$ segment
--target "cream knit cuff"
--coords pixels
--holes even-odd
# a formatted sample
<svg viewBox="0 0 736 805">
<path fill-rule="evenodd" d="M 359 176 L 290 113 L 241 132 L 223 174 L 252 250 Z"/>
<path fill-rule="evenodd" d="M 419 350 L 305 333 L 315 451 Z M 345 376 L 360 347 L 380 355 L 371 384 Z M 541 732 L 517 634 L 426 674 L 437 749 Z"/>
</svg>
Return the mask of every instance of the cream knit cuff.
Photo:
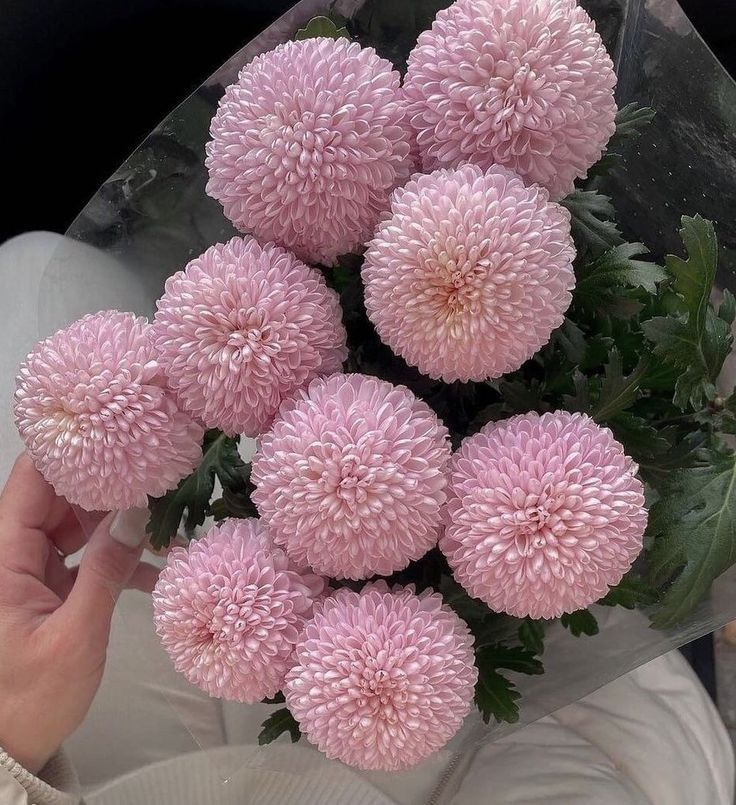
<svg viewBox="0 0 736 805">
<path fill-rule="evenodd" d="M 38 776 L 33 775 L 0 748 L 0 773 L 4 772 L 11 775 L 23 788 L 27 792 L 29 801 L 33 805 L 78 805 L 81 801 L 77 776 L 68 758 L 62 750 L 53 757 L 40 772 Z"/>
</svg>

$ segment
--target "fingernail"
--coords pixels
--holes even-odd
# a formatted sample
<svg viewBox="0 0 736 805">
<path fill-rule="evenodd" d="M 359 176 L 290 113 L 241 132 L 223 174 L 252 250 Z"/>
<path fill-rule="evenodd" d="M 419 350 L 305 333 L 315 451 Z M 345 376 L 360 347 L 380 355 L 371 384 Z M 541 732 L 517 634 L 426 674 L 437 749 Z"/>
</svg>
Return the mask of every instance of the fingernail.
<svg viewBox="0 0 736 805">
<path fill-rule="evenodd" d="M 130 548 L 138 548 L 146 538 L 146 525 L 150 516 L 147 508 L 133 508 L 118 512 L 114 517 L 109 528 L 110 536 L 117 542 Z"/>
</svg>

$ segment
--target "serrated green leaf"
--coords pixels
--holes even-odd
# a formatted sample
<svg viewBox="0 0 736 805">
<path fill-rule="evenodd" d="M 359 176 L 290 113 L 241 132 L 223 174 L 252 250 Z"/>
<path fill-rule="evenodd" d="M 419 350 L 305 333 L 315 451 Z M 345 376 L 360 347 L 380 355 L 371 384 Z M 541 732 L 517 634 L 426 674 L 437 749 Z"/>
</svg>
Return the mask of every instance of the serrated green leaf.
<svg viewBox="0 0 736 805">
<path fill-rule="evenodd" d="M 700 431 L 691 431 L 682 437 L 678 431 L 674 436 L 674 441 L 668 439 L 670 446 L 666 451 L 647 461 L 639 461 L 640 471 L 645 478 L 659 487 L 664 485 L 675 470 L 685 469 L 704 465 L 708 461 L 702 457 L 707 436 Z M 665 438 L 667 430 L 659 432 Z"/>
<path fill-rule="evenodd" d="M 705 315 L 716 274 L 718 258 L 718 249 L 715 231 L 712 223 L 698 215 L 694 217 L 683 216 L 680 234 L 688 256 L 687 260 L 675 255 L 667 255 L 666 263 L 674 279 L 672 288 L 684 299 L 689 315 L 689 323 L 698 332 L 702 332 L 705 326 Z"/>
<path fill-rule="evenodd" d="M 599 396 L 593 407 L 591 414 L 594 419 L 599 422 L 605 422 L 610 418 L 630 407 L 638 398 L 642 380 L 647 370 L 648 362 L 646 358 L 642 358 L 632 373 L 628 375 L 623 375 L 622 362 L 620 354 L 615 348 L 610 351 L 609 360 L 604 369 L 604 376 L 601 384 Z"/>
<path fill-rule="evenodd" d="M 627 454 L 639 462 L 651 462 L 665 453 L 670 449 L 670 444 L 664 436 L 646 420 L 627 411 L 623 411 L 608 419 L 607 424 L 612 430 L 618 441 L 625 445 Z"/>
<path fill-rule="evenodd" d="M 649 535 L 653 537 L 653 546 L 649 554 L 652 581 L 656 585 L 674 576 L 674 581 L 666 591 L 652 620 L 654 625 L 663 628 L 673 626 L 686 617 L 707 593 L 713 581 L 736 561 L 736 456 L 724 450 L 711 450 L 706 465 L 672 472 L 668 485 L 650 511 Z"/>
<path fill-rule="evenodd" d="M 323 37 L 335 39 L 344 38 L 350 38 L 349 33 L 345 27 L 338 27 L 332 20 L 325 16 L 314 16 L 307 24 L 304 28 L 298 30 L 294 38 L 298 41 L 313 38 Z"/>
<path fill-rule="evenodd" d="M 569 318 L 565 318 L 562 326 L 553 332 L 552 339 L 559 345 L 567 359 L 574 365 L 579 365 L 585 360 L 588 348 L 586 336 L 580 327 Z"/>
<path fill-rule="evenodd" d="M 591 409 L 592 405 L 590 394 L 590 386 L 588 377 L 576 368 L 573 372 L 572 376 L 575 392 L 571 395 L 563 395 L 563 402 L 565 409 L 572 412 L 588 413 Z"/>
<path fill-rule="evenodd" d="M 732 339 L 729 325 L 722 319 L 718 318 L 710 308 L 704 313 L 705 323 L 702 332 L 695 331 L 689 321 L 671 317 L 657 317 L 641 323 L 645 335 L 653 344 L 654 355 L 681 371 L 676 381 L 673 402 L 683 411 L 689 407 L 697 411 L 715 396 L 715 381 L 731 348 Z"/>
<path fill-rule="evenodd" d="M 599 306 L 611 292 L 622 287 L 640 287 L 652 294 L 657 292 L 657 285 L 668 278 L 667 270 L 654 263 L 633 258 L 648 253 L 646 247 L 638 243 L 621 243 L 606 252 L 578 272 L 574 294 L 577 299 L 592 306 Z"/>
<path fill-rule="evenodd" d="M 491 716 L 499 722 L 516 723 L 519 718 L 519 708 L 517 702 L 522 695 L 515 689 L 515 685 L 505 677 L 494 670 L 485 670 L 479 666 L 479 675 L 475 690 L 475 702 L 485 723 L 489 723 Z"/>
<path fill-rule="evenodd" d="M 648 107 L 644 107 L 633 101 L 619 110 L 616 116 L 616 129 L 609 141 L 604 155 L 588 172 L 588 178 L 606 175 L 622 158 L 621 151 L 626 141 L 638 138 L 646 126 L 651 122 L 655 115 L 654 109 Z"/>
<path fill-rule="evenodd" d="M 203 523 L 208 512 L 216 475 L 225 487 L 237 481 L 239 473 L 244 466 L 237 449 L 237 439 L 226 436 L 218 431 L 210 430 L 205 435 L 203 445 L 203 457 L 197 469 L 189 476 L 183 479 L 177 487 L 159 498 L 149 500 L 151 515 L 147 528 L 152 546 L 158 549 L 166 547 L 177 533 L 186 511 L 185 528 L 190 531 Z"/>
<path fill-rule="evenodd" d="M 258 744 L 262 746 L 270 743 L 276 739 L 285 732 L 289 732 L 292 743 L 298 742 L 301 736 L 300 726 L 287 708 L 283 708 L 276 711 L 263 722 L 261 731 L 258 737 Z"/>
<path fill-rule="evenodd" d="M 540 655 L 544 652 L 544 638 L 545 630 L 543 621 L 536 620 L 529 618 L 525 618 L 519 627 L 518 632 L 518 638 L 524 647 L 535 654 Z"/>
<path fill-rule="evenodd" d="M 655 110 L 650 107 L 642 106 L 637 102 L 631 102 L 618 110 L 615 121 L 616 129 L 608 144 L 609 150 L 617 150 L 626 140 L 638 138 L 644 129 L 650 124 L 656 114 Z"/>
<path fill-rule="evenodd" d="M 440 580 L 439 591 L 443 597 L 445 603 L 453 609 L 459 617 L 467 623 L 478 622 L 482 621 L 493 614 L 486 604 L 476 598 L 472 598 L 461 585 L 448 575 L 443 575 Z"/>
<path fill-rule="evenodd" d="M 501 644 L 490 644 L 476 648 L 476 661 L 480 667 L 507 670 L 528 675 L 541 675 L 544 671 L 542 662 L 535 657 L 535 652 L 520 646 L 508 646 Z"/>
<path fill-rule="evenodd" d="M 658 593 L 647 581 L 629 572 L 616 587 L 610 589 L 606 595 L 597 603 L 607 606 L 621 606 L 630 610 L 653 604 L 658 600 Z"/>
<path fill-rule="evenodd" d="M 497 389 L 510 413 L 525 413 L 531 410 L 536 410 L 540 403 L 541 394 L 540 383 L 536 378 L 528 381 L 518 380 L 502 380 L 490 383 Z"/>
<path fill-rule="evenodd" d="M 730 350 L 732 341 L 728 319 L 731 303 L 727 300 L 723 318 L 718 317 L 708 302 L 716 274 L 718 253 L 716 236 L 712 223 L 699 216 L 683 217 L 681 234 L 688 256 L 686 260 L 671 254 L 666 261 L 673 278 L 673 288 L 683 301 L 687 312 L 685 317 L 673 316 L 660 316 L 641 323 L 645 335 L 654 345 L 654 355 L 681 371 L 675 387 L 674 403 L 683 410 L 690 407 L 697 411 L 715 396 L 715 381 Z"/>
<path fill-rule="evenodd" d="M 576 190 L 565 198 L 560 203 L 568 209 L 571 215 L 571 229 L 579 257 L 583 258 L 588 256 L 594 259 L 624 241 L 615 222 L 615 212 L 610 198 L 596 191 L 588 191 Z"/>
<path fill-rule="evenodd" d="M 575 612 L 567 614 L 563 614 L 560 619 L 561 624 L 570 631 L 573 636 L 578 637 L 582 635 L 592 636 L 597 634 L 599 630 L 598 624 L 594 615 L 588 609 L 582 609 Z"/>
</svg>

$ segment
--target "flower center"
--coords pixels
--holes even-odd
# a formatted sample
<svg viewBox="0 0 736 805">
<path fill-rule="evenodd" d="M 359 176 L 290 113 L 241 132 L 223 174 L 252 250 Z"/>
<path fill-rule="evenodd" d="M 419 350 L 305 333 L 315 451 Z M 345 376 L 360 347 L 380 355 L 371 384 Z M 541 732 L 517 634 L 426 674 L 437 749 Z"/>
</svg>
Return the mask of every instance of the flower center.
<svg viewBox="0 0 736 805">
<path fill-rule="evenodd" d="M 241 588 L 230 588 L 226 587 L 214 589 L 208 591 L 217 601 L 210 618 L 209 625 L 209 630 L 216 641 L 232 643 L 241 641 L 263 620 L 263 614 L 258 606 L 258 588 L 252 584 Z"/>
<path fill-rule="evenodd" d="M 275 167 L 275 174 L 290 184 L 297 184 L 306 179 L 316 183 L 324 176 L 328 180 L 331 175 L 331 166 L 325 163 L 325 148 L 331 154 L 340 144 L 342 135 L 337 131 L 331 130 L 329 115 L 318 115 L 312 111 L 290 110 L 288 114 L 272 115 L 268 117 L 262 130 L 261 138 L 273 153 L 280 155 L 280 162 Z"/>
<path fill-rule="evenodd" d="M 429 295 L 438 306 L 440 314 L 445 318 L 476 310 L 479 305 L 482 288 L 491 267 L 490 261 L 483 246 L 467 245 L 452 237 L 433 239 L 424 256 L 425 266 L 432 271 L 427 273 L 432 277 L 430 281 Z"/>
<path fill-rule="evenodd" d="M 374 657 L 368 657 L 357 680 L 357 684 L 359 693 L 358 704 L 362 710 L 374 717 L 386 721 L 393 722 L 398 720 L 397 708 L 401 709 L 408 700 L 408 691 L 409 683 L 406 673 L 400 668 L 391 668 L 389 663 L 383 663 Z"/>
<path fill-rule="evenodd" d="M 352 510 L 359 504 L 365 502 L 368 496 L 368 491 L 375 478 L 375 472 L 363 465 L 358 455 L 351 450 L 356 449 L 352 446 L 345 449 L 339 461 L 325 468 L 321 474 L 321 481 L 325 490 L 330 492 L 346 504 Z"/>
<path fill-rule="evenodd" d="M 235 364 L 246 363 L 260 354 L 270 355 L 276 350 L 276 346 L 273 342 L 273 331 L 264 314 L 256 309 L 250 309 L 246 313 L 239 327 L 224 334 L 224 343 L 220 352 L 219 359 L 221 363 L 231 363 Z"/>
<path fill-rule="evenodd" d="M 551 487 L 547 486 L 540 494 L 529 493 L 520 489 L 515 490 L 513 497 L 517 505 L 513 511 L 506 514 L 504 518 L 514 531 L 514 544 L 519 555 L 525 557 L 556 543 L 560 531 L 565 525 L 556 512 L 561 504 Z"/>
<path fill-rule="evenodd" d="M 560 93 L 559 88 L 534 70 L 529 63 L 518 58 L 513 58 L 508 61 L 495 64 L 494 75 L 489 79 L 486 91 L 485 113 L 490 116 L 493 128 L 505 137 L 512 137 L 524 128 L 539 131 L 546 129 L 551 122 L 548 118 L 551 106 Z"/>
</svg>

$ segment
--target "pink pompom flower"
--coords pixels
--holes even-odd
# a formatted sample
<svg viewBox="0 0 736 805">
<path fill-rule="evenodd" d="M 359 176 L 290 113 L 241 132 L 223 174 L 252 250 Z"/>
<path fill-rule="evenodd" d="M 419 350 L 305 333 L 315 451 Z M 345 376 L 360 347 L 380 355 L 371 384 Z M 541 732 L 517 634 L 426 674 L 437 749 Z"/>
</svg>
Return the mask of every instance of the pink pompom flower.
<svg viewBox="0 0 736 805">
<path fill-rule="evenodd" d="M 423 373 L 447 382 L 488 379 L 515 370 L 547 342 L 553 330 L 563 322 L 575 280 L 572 264 L 575 252 L 570 232 L 570 215 L 566 209 L 550 201 L 546 190 L 535 185 L 526 187 L 519 177 L 498 165 L 485 172 L 471 164 L 416 177 L 394 193 L 389 211 L 369 244 L 362 271 L 367 312 L 383 342 Z"/>
<path fill-rule="evenodd" d="M 369 238 L 393 188 L 405 181 L 414 168 L 410 153 L 411 136 L 398 74 L 387 60 L 378 57 L 374 50 L 344 39 L 313 38 L 285 43 L 255 59 L 241 71 L 238 81 L 227 88 L 211 125 L 212 140 L 207 144 L 208 194 L 221 202 L 226 215 L 238 229 L 252 233 L 261 240 L 279 242 L 307 261 L 332 264 L 339 255 L 359 249 Z"/>
<path fill-rule="evenodd" d="M 481 599 L 492 609 L 519 617 L 554 618 L 590 605 L 604 596 L 610 587 L 617 585 L 642 548 L 647 518 L 643 486 L 636 476 L 637 467 L 607 428 L 600 427 L 586 415 L 559 411 L 542 415 L 531 413 L 488 424 L 481 432 L 466 439 L 453 457 L 446 515 L 447 527 L 440 544 L 458 580 L 471 595 Z"/>
<path fill-rule="evenodd" d="M 307 626 L 297 646 L 294 667 L 288 672 L 284 691 L 287 704 L 305 736 L 329 757 L 366 770 L 398 770 L 413 766 L 446 744 L 460 727 L 471 706 L 478 674 L 474 664 L 473 639 L 465 623 L 450 609 L 443 605 L 441 595 L 427 591 L 417 596 L 410 587 L 389 589 L 385 582 L 377 582 L 356 593 L 343 588 L 327 601 Z"/>
<path fill-rule="evenodd" d="M 612 62 L 588 14 L 573 0 L 460 0 L 438 14 L 430 30 L 423 32 L 409 58 L 405 86 L 411 123 L 416 131 L 425 171 L 470 161 L 484 168 L 501 163 L 527 180 L 547 187 L 554 199 L 572 192 L 575 179 L 583 176 L 600 157 L 615 128 L 616 104 L 613 96 L 616 80 Z"/>
<path fill-rule="evenodd" d="M 211 428 L 218 428 L 230 435 L 241 433 L 253 438 L 268 426 L 283 399 L 319 375 L 335 373 L 347 356 L 346 340 L 337 293 L 328 288 L 321 274 L 275 244 L 259 245 L 255 239 L 235 237 L 225 244 L 214 245 L 167 280 L 164 295 L 160 298 L 151 333 L 162 364 L 182 406 Z"/>
<path fill-rule="evenodd" d="M 323 593 L 324 583 L 319 577 L 293 568 L 283 551 L 272 546 L 266 529 L 256 518 L 242 520 L 229 519 L 211 528 L 205 537 L 190 544 L 188 548 L 173 548 L 153 592 L 154 618 L 156 630 L 176 669 L 192 683 L 212 696 L 238 702 L 253 703 L 274 695 L 280 690 L 291 662 L 294 647 L 306 620 L 311 617 L 314 601 Z"/>
<path fill-rule="evenodd" d="M 158 497 L 174 487 L 195 468 L 201 457 L 202 427 L 179 408 L 169 389 L 150 340 L 148 322 L 129 313 L 110 311 L 88 315 L 36 345 L 21 366 L 15 395 L 15 422 L 36 467 L 59 495 L 89 511 L 147 507 L 149 496 Z"/>
<path fill-rule="evenodd" d="M 252 497 L 273 538 L 299 566 L 306 565 L 327 576 L 362 580 L 375 574 L 387 575 L 403 568 L 436 545 L 445 496 L 446 470 L 450 456 L 448 433 L 429 406 L 403 387 L 357 373 L 315 380 L 308 389 L 284 404 L 272 430 L 263 436 L 253 461 L 251 479 L 257 485 Z"/>
</svg>

